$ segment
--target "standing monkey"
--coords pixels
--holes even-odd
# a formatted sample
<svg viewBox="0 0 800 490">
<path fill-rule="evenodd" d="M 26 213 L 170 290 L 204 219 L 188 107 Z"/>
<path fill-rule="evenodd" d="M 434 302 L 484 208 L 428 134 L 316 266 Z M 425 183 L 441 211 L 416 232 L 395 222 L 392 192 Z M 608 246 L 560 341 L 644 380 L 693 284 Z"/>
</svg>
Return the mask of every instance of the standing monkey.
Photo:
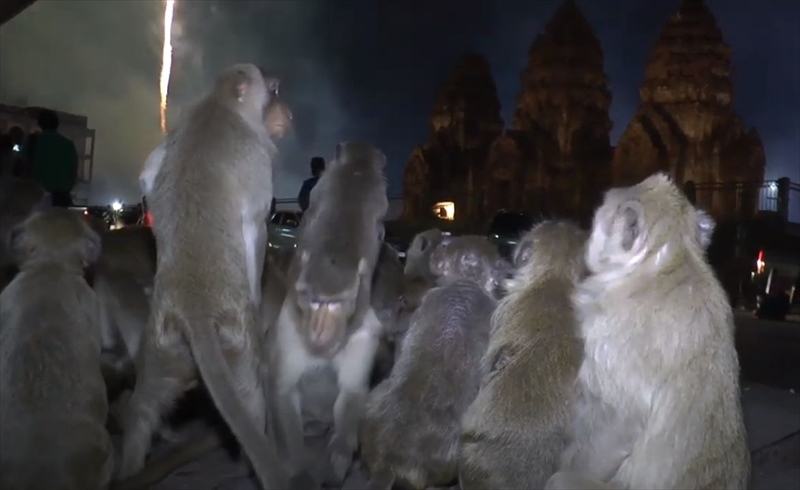
<svg viewBox="0 0 800 490">
<path fill-rule="evenodd" d="M 195 378 L 197 369 L 218 409 L 246 453 L 263 488 L 286 488 L 286 471 L 279 462 L 274 442 L 265 436 L 266 405 L 259 373 L 262 338 L 255 318 L 261 295 L 261 277 L 266 245 L 266 221 L 272 195 L 271 156 L 275 149 L 264 124 L 264 111 L 278 91 L 278 80 L 264 77 L 260 69 L 252 64 L 237 64 L 223 71 L 212 92 L 189 111 L 186 118 L 149 157 L 140 179 L 153 214 L 158 254 L 150 320 L 142 340 L 137 367 L 137 381 L 123 422 L 124 438 L 120 477 L 128 477 L 141 469 L 150 446 L 150 438 L 162 415 Z"/>
<path fill-rule="evenodd" d="M 583 252 L 587 234 L 573 223 L 552 221 L 537 225 L 523 237 L 513 255 L 519 265 L 513 279 L 507 281 L 508 293 L 500 302 L 492 318 L 492 330 L 488 348 L 482 360 L 482 379 L 480 392 L 463 417 L 459 463 L 459 478 L 463 490 L 514 488 L 541 488 L 558 467 L 559 457 L 566 446 L 574 384 L 583 351 L 570 301 L 572 292 L 583 271 Z"/>
<path fill-rule="evenodd" d="M 99 307 L 95 293 L 84 280 L 83 271 L 96 260 L 100 252 L 100 238 L 80 214 L 64 209 L 50 209 L 32 215 L 11 233 L 11 249 L 20 271 L 0 295 L 0 488 L 11 490 L 100 490 L 106 488 L 111 475 L 113 450 L 105 425 L 108 409 L 105 386 L 100 369 L 100 340 Z"/>
<path fill-rule="evenodd" d="M 585 258 L 590 275 L 579 284 L 572 298 L 584 343 L 584 357 L 578 375 L 579 396 L 572 425 L 572 439 L 563 457 L 561 470 L 550 478 L 546 488 L 559 489 L 615 488 L 630 489 L 746 489 L 749 480 L 750 456 L 747 448 L 738 381 L 739 367 L 734 342 L 733 316 L 726 295 L 703 256 L 715 224 L 703 211 L 696 210 L 667 175 L 658 173 L 631 187 L 610 189 L 596 212 Z"/>
<path fill-rule="evenodd" d="M 369 377 L 383 327 L 371 305 L 371 283 L 384 235 L 383 220 L 388 208 L 384 170 L 386 159 L 383 153 L 368 143 L 348 142 L 337 146 L 336 157 L 311 191 L 310 205 L 301 222 L 297 250 L 289 270 L 288 291 L 276 324 L 269 332 L 268 348 L 273 392 L 270 401 L 276 404 L 276 428 L 282 435 L 293 463 L 308 467 L 303 431 L 298 383 L 303 374 L 315 368 L 330 366 L 336 371 L 339 391 L 334 407 L 334 428 L 329 447 L 330 461 L 336 479 L 343 481 L 357 447 L 357 425 L 369 386 Z"/>
<path fill-rule="evenodd" d="M 496 304 L 492 294 L 500 258 L 495 248 L 488 245 L 482 237 L 466 236 L 445 239 L 429 253 L 430 269 L 439 279 L 436 286 L 425 294 L 418 309 L 411 317 L 408 331 L 403 339 L 397 362 L 390 376 L 370 393 L 360 428 L 361 456 L 370 473 L 370 489 L 389 489 L 396 485 L 417 490 L 451 484 L 457 479 L 457 458 L 461 416 L 478 393 L 480 378 L 480 360 L 484 353 L 489 338 L 490 318 Z"/>
</svg>

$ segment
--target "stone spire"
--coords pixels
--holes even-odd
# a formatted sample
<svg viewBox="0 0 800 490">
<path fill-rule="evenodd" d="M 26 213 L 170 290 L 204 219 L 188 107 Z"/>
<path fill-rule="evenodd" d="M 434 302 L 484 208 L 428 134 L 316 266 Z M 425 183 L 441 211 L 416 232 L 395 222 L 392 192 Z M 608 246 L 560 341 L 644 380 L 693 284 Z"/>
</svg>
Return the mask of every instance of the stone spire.
<svg viewBox="0 0 800 490">
<path fill-rule="evenodd" d="M 725 41 L 712 13 L 702 0 L 681 0 L 677 11 L 666 24 L 653 48 L 640 91 L 641 103 L 631 122 L 621 136 L 615 150 L 612 177 L 615 185 L 630 185 L 657 171 L 667 171 L 679 183 L 760 182 L 764 177 L 765 159 L 763 146 L 756 130 L 747 131 L 734 110 L 730 47 Z M 718 192 L 704 195 L 697 204 L 712 212 L 718 220 L 748 217 L 754 212 L 757 202 L 755 194 L 746 192 L 739 196 L 729 193 Z"/>
<path fill-rule="evenodd" d="M 558 142 L 565 165 L 572 165 L 580 150 L 578 146 L 586 144 L 586 138 L 602 144 L 608 145 L 608 134 L 611 128 L 608 112 L 611 101 L 611 95 L 608 89 L 608 78 L 604 71 L 604 58 L 601 44 L 592 27 L 574 1 L 568 0 L 561 5 L 530 47 L 528 64 L 521 75 L 522 89 L 518 97 L 513 125 L 516 130 L 529 131 L 537 127 L 552 135 Z"/>
<path fill-rule="evenodd" d="M 678 10 L 663 28 L 660 35 L 651 52 L 651 58 L 646 69 L 644 82 L 640 90 L 641 102 L 659 104 L 705 103 L 721 107 L 731 106 L 733 95 L 733 86 L 731 78 L 731 64 L 730 47 L 725 41 L 713 15 L 702 0 L 681 0 Z"/>
<path fill-rule="evenodd" d="M 496 87 L 488 61 L 481 55 L 472 53 L 459 60 L 453 68 L 447 82 L 441 89 L 435 101 L 431 119 L 432 138 L 442 144 L 456 146 L 462 150 L 486 145 L 502 132 L 504 126 L 500 113 L 501 108 Z"/>
</svg>

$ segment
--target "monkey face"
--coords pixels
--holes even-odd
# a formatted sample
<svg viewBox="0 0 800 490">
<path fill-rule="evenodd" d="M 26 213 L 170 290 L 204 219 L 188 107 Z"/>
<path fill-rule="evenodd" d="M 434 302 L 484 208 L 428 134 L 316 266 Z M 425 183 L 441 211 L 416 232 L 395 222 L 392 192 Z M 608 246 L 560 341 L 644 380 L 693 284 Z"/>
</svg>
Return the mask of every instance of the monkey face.
<svg viewBox="0 0 800 490">
<path fill-rule="evenodd" d="M 431 253 L 429 261 L 431 272 L 441 278 L 457 280 L 462 279 L 471 280 L 481 285 L 488 291 L 494 290 L 495 280 L 494 267 L 499 258 L 497 251 L 484 237 L 472 236 L 463 236 L 459 237 L 444 237 Z"/>
<path fill-rule="evenodd" d="M 294 291 L 296 302 L 301 318 L 300 327 L 307 345 L 315 354 L 330 357 L 336 354 L 347 340 L 350 321 L 358 309 L 360 294 L 363 282 L 368 280 L 366 261 L 362 259 L 359 263 L 356 273 L 347 275 L 353 279 L 348 283 L 341 283 L 342 268 L 330 267 L 332 261 L 327 257 L 317 261 L 305 250 L 301 255 L 301 271 Z M 339 282 L 326 276 L 338 272 Z"/>
<path fill-rule="evenodd" d="M 291 131 L 293 115 L 288 105 L 281 100 L 277 96 L 271 99 L 265 110 L 264 121 L 265 126 L 270 137 L 275 141 L 283 138 Z"/>
</svg>

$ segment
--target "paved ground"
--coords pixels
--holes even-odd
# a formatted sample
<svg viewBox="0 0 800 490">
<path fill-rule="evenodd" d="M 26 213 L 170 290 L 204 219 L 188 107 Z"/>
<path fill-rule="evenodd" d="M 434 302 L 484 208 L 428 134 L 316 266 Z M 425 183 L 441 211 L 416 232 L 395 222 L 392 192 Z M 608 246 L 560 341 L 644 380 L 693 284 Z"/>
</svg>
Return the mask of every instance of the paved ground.
<svg viewBox="0 0 800 490">
<path fill-rule="evenodd" d="M 778 388 L 793 389 L 800 393 L 800 322 L 780 322 L 755 319 L 751 313 L 736 311 L 736 343 L 741 367 L 742 381 L 761 384 Z"/>
<path fill-rule="evenodd" d="M 800 394 L 761 385 L 745 384 L 742 390 L 742 402 L 748 434 L 748 445 L 754 453 L 752 490 L 800 490 Z M 165 480 L 154 486 L 152 490 L 258 490 L 258 486 L 249 476 L 245 465 L 223 449 L 218 449 L 176 471 Z M 366 479 L 361 469 L 357 468 L 340 489 L 354 490 L 365 488 Z M 316 448 L 317 454 L 321 455 L 325 445 L 325 437 L 318 434 L 308 436 L 308 443 Z M 165 444 L 157 448 L 154 457 L 170 448 Z"/>
<path fill-rule="evenodd" d="M 737 343 L 742 371 L 742 401 L 748 434 L 748 445 L 754 453 L 752 490 L 800 490 L 800 324 L 791 322 L 772 322 L 755 319 L 747 313 L 737 312 Z M 249 477 L 247 467 L 224 450 L 219 449 L 194 462 L 183 467 L 155 486 L 154 490 L 258 490 L 256 483 Z M 325 420 L 317 425 L 308 438 L 308 443 L 315 448 L 321 458 L 325 447 L 324 426 L 331 421 Z M 341 488 L 349 490 L 365 488 L 366 478 L 358 466 Z M 167 443 L 155 449 L 156 453 L 170 449 Z M 307 418 L 318 419 L 321 414 L 311 414 Z"/>
</svg>

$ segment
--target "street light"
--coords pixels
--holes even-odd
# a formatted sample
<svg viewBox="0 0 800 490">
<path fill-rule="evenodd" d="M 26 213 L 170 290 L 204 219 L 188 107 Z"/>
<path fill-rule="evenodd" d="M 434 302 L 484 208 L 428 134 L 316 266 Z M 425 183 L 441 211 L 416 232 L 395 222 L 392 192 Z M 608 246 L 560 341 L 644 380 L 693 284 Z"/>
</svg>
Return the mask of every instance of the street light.
<svg viewBox="0 0 800 490">
<path fill-rule="evenodd" d="M 122 209 L 122 205 L 119 201 L 115 200 L 111 205 L 111 207 L 113 211 L 118 212 Z"/>
</svg>

